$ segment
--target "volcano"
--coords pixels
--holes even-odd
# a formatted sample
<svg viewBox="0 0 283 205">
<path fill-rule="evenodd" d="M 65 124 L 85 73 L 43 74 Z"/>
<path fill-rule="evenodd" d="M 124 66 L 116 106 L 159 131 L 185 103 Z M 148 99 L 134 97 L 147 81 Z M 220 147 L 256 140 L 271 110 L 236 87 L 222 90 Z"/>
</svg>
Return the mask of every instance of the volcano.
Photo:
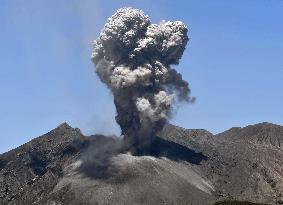
<svg viewBox="0 0 283 205">
<path fill-rule="evenodd" d="M 266 123 L 262 123 L 241 128 L 233 128 L 220 134 L 214 135 L 203 129 L 186 129 L 172 125 L 166 125 L 158 135 L 153 143 L 151 152 L 147 154 L 136 156 L 126 152 L 117 153 L 110 158 L 111 166 L 105 171 L 108 175 L 100 175 L 90 174 L 98 171 L 84 158 L 92 158 L 90 150 L 98 150 L 109 143 L 113 143 L 116 139 L 100 135 L 84 136 L 79 129 L 70 127 L 67 123 L 63 123 L 55 129 L 15 149 L 0 155 L 0 204 L 59 204 L 170 204 L 212 204 L 218 201 L 229 200 L 238 200 L 269 204 L 283 204 L 283 126 Z"/>
</svg>

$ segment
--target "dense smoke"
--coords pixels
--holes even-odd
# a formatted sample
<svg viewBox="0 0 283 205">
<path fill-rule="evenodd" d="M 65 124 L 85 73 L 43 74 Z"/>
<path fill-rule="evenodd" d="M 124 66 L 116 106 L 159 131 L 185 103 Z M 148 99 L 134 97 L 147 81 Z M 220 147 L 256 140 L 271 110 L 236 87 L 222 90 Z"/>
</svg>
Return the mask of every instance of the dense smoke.
<svg viewBox="0 0 283 205">
<path fill-rule="evenodd" d="M 173 104 L 182 101 L 188 102 L 192 100 L 189 96 L 190 90 L 187 83 L 177 71 L 170 67 L 169 65 L 178 64 L 188 41 L 187 33 L 188 29 L 182 22 L 178 21 L 173 22 L 167 21 L 163 21 L 159 24 L 151 24 L 148 16 L 138 9 L 128 8 L 121 8 L 112 16 L 108 20 L 99 36 L 94 42 L 94 47 L 92 55 L 92 60 L 96 67 L 96 71 L 101 81 L 107 85 L 113 93 L 114 97 L 114 101 L 117 111 L 116 121 L 120 125 L 125 141 L 128 145 L 137 149 L 142 149 L 150 144 L 157 132 L 162 129 L 164 125 L 172 114 Z"/>
</svg>

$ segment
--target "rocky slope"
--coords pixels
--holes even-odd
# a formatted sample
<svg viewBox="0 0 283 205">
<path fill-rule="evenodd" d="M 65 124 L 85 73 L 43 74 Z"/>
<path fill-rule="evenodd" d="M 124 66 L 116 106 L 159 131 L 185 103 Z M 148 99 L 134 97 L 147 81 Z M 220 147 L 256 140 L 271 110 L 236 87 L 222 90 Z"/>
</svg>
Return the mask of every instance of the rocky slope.
<svg viewBox="0 0 283 205">
<path fill-rule="evenodd" d="M 200 174 L 206 177 L 211 181 L 215 188 L 215 195 L 219 198 L 225 198 L 269 203 L 273 204 L 277 203 L 282 205 L 283 195 L 283 151 L 282 147 L 283 135 L 283 127 L 267 123 L 263 123 L 243 128 L 233 128 L 225 132 L 215 136 L 202 130 L 187 130 L 172 126 L 166 128 L 167 130 L 163 135 L 169 140 L 182 144 L 197 152 L 202 152 L 208 159 L 203 161 L 200 165 L 195 166 Z M 174 133 L 179 133 L 179 137 Z"/>
<path fill-rule="evenodd" d="M 87 137 L 81 134 L 80 129 L 74 129 L 64 123 L 52 131 L 0 156 L 0 204 L 136 204 L 211 204 L 220 200 L 233 199 L 272 204 L 283 204 L 283 127 L 267 123 L 263 123 L 243 128 L 233 128 L 215 136 L 205 130 L 190 130 L 170 125 L 164 128 L 155 141 L 151 155 L 143 156 L 133 156 L 127 153 L 119 154 L 111 158 L 110 175 L 106 176 L 91 175 L 95 170 L 90 164 L 86 172 L 80 169 L 86 163 L 85 158 L 92 158 L 93 152 L 108 144 L 113 142 L 113 139 L 98 135 Z"/>
</svg>

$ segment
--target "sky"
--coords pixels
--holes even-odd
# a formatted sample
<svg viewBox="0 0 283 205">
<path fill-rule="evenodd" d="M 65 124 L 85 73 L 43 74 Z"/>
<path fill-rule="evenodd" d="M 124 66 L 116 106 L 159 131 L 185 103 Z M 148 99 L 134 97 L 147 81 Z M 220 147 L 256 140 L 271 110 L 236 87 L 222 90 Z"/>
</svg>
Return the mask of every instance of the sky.
<svg viewBox="0 0 283 205">
<path fill-rule="evenodd" d="M 115 121 L 115 109 L 111 93 L 99 80 L 94 71 L 94 66 L 91 61 L 92 41 L 98 36 L 106 21 L 118 8 L 128 6 L 141 9 L 150 17 L 152 23 L 158 23 L 162 20 L 181 20 L 188 26 L 190 40 L 179 65 L 175 67 L 190 84 L 192 95 L 197 99 L 194 104 L 184 104 L 178 108 L 175 116 L 169 122 L 187 128 L 202 128 L 216 134 L 232 127 L 241 127 L 261 122 L 268 122 L 283 125 L 283 0 L 174 0 L 59 0 L 0 0 L 0 132 L 0 153 L 5 152 L 53 129 L 63 122 L 67 122 L 73 127 L 79 127 L 84 135 L 89 135 L 99 133 L 108 135 L 113 134 L 120 135 L 120 130 Z"/>
</svg>

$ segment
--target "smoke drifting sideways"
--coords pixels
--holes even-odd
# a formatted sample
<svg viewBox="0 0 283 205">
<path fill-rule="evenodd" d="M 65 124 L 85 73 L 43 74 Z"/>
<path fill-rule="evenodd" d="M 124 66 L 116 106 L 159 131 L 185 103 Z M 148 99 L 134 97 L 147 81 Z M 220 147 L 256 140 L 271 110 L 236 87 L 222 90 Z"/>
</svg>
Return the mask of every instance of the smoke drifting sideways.
<svg viewBox="0 0 283 205">
<path fill-rule="evenodd" d="M 125 145 L 136 151 L 142 150 L 149 146 L 154 139 L 158 131 L 160 131 L 172 115 L 175 104 L 179 102 L 192 102 L 194 99 L 190 97 L 190 90 L 187 82 L 181 78 L 183 76 L 170 66 L 177 65 L 185 49 L 186 45 L 189 40 L 187 34 L 188 30 L 185 24 L 180 21 L 163 21 L 158 24 L 151 24 L 149 17 L 141 10 L 127 7 L 119 9 L 116 13 L 109 18 L 99 36 L 94 42 L 93 47 L 92 60 L 95 65 L 97 74 L 102 82 L 112 91 L 117 112 L 116 121 L 120 125 Z"/>
</svg>

